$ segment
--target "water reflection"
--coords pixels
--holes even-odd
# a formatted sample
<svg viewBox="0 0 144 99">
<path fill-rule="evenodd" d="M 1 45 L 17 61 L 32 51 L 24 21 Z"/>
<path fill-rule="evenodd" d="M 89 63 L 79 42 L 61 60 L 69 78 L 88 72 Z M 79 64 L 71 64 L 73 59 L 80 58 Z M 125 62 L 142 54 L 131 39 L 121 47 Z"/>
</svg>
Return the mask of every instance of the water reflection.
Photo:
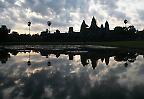
<svg viewBox="0 0 144 99">
<path fill-rule="evenodd" d="M 30 56 L 30 51 L 29 54 L 27 65 L 30 66 L 31 65 Z"/>
<path fill-rule="evenodd" d="M 120 48 L 104 49 L 90 48 L 84 47 L 82 48 L 75 48 L 55 50 L 41 49 L 8 49 L 0 50 L 0 62 L 1 60 L 0 69 L 0 99 L 9 99 L 7 98 L 16 99 L 75 99 L 96 99 L 94 98 L 103 99 L 109 98 L 112 99 L 139 99 L 144 98 L 144 66 L 143 68 L 144 63 L 143 59 L 144 51 L 139 49 L 124 49 Z M 30 66 L 27 65 L 28 61 L 30 61 Z"/>
<path fill-rule="evenodd" d="M 36 53 L 40 53 L 41 56 L 46 56 L 44 57 L 49 58 L 49 56 L 53 54 L 58 58 L 61 56 L 59 55 L 68 55 L 69 59 L 69 60 L 73 60 L 76 55 L 78 55 L 80 56 L 81 64 L 84 66 L 91 64 L 93 69 L 95 69 L 97 66 L 99 60 L 101 60 L 101 62 L 105 62 L 106 65 L 110 65 L 109 64 L 110 57 L 114 57 L 114 60 L 118 62 L 125 62 L 124 64 L 126 68 L 128 65 L 128 63 L 133 63 L 138 55 L 143 55 L 144 53 L 144 51 L 136 49 L 124 49 L 120 48 L 110 49 L 98 49 L 88 48 L 85 48 L 81 49 L 71 49 L 55 50 L 54 49 L 52 50 L 39 49 L 19 50 L 5 49 L 0 51 L 0 60 L 2 64 L 6 63 L 6 60 L 7 62 L 9 57 L 10 59 L 10 54 L 15 56 L 19 53 L 25 52 L 24 53 L 28 52 L 29 53 L 28 58 L 27 65 L 29 66 L 31 65 L 30 54 L 31 51 Z M 48 67 L 49 65 L 50 67 L 51 63 L 49 60 L 47 63 Z"/>
<path fill-rule="evenodd" d="M 0 53 L 0 60 L 2 64 L 5 64 L 8 59 L 9 57 L 10 59 L 10 54 L 6 51 L 5 50 L 1 50 Z"/>
</svg>

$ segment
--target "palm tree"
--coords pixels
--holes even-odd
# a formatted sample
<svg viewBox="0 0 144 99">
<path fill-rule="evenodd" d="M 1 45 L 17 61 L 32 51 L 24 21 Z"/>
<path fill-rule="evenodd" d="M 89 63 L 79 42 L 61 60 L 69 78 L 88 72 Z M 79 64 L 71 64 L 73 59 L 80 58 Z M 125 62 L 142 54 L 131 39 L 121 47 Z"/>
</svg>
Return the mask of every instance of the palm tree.
<svg viewBox="0 0 144 99">
<path fill-rule="evenodd" d="M 125 19 L 124 22 L 126 28 L 126 25 L 128 22 L 129 21 Z"/>
<path fill-rule="evenodd" d="M 52 21 L 47 21 L 47 25 L 49 26 L 49 34 L 50 32 L 50 27 L 52 23 L 50 22 Z"/>
<path fill-rule="evenodd" d="M 30 34 L 30 30 L 31 22 L 29 20 L 28 24 L 29 28 L 29 36 Z"/>
</svg>

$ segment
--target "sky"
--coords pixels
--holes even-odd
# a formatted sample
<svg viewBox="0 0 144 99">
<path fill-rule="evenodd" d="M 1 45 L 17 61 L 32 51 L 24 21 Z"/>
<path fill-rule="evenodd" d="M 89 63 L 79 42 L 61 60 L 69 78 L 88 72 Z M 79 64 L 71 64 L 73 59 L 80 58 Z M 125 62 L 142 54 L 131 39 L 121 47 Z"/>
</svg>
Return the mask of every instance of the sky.
<svg viewBox="0 0 144 99">
<path fill-rule="evenodd" d="M 46 30 L 46 28 L 48 28 L 47 24 L 47 20 L 52 22 L 51 28 L 51 32 L 53 32 L 57 29 L 64 33 L 67 32 L 69 27 L 74 27 L 74 31 L 79 31 L 82 22 L 84 19 L 89 26 L 91 21 L 91 20 L 94 15 L 97 21 L 97 25 L 100 26 L 105 23 L 106 19 L 108 21 L 110 25 L 110 29 L 114 29 L 115 26 L 124 26 L 123 20 L 125 19 L 129 20 L 127 25 L 133 25 L 139 30 L 143 30 L 144 28 L 144 7 L 143 9 L 144 0 L 0 0 L 0 25 L 5 25 L 13 31 L 16 31 L 21 34 L 29 34 L 28 29 L 27 22 L 30 21 L 32 22 L 31 29 L 31 33 L 34 34 L 40 33 L 42 31 Z"/>
</svg>

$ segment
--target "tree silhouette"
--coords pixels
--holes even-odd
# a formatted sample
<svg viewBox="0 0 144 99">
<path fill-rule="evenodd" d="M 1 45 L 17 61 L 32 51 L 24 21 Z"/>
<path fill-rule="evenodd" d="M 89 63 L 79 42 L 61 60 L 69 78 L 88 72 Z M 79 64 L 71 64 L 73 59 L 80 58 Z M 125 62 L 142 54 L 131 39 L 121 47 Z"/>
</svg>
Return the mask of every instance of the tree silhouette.
<svg viewBox="0 0 144 99">
<path fill-rule="evenodd" d="M 125 19 L 124 22 L 126 28 L 126 25 L 128 22 L 129 21 Z"/>
<path fill-rule="evenodd" d="M 29 36 L 30 34 L 30 30 L 31 22 L 29 20 L 28 24 L 29 28 Z"/>
<path fill-rule="evenodd" d="M 52 23 L 50 22 L 52 21 L 47 21 L 47 25 L 49 26 L 49 34 L 50 32 L 50 27 Z"/>
<path fill-rule="evenodd" d="M 135 33 L 136 31 L 135 27 L 132 25 L 128 27 L 128 31 L 131 33 Z"/>
<path fill-rule="evenodd" d="M 6 25 L 2 25 L 0 29 L 0 39 L 1 41 L 5 41 L 7 39 L 8 35 L 9 32 L 10 34 L 10 29 L 8 29 Z"/>
<path fill-rule="evenodd" d="M 114 29 L 115 34 L 122 34 L 120 35 L 124 34 L 126 29 L 122 27 L 118 26 L 117 25 Z"/>
</svg>

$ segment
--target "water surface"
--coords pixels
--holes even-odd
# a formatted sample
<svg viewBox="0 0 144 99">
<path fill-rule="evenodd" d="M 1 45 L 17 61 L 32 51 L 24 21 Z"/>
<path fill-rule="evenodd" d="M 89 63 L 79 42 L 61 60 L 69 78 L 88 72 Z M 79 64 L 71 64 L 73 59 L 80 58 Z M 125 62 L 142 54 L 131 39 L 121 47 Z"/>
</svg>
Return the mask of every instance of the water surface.
<svg viewBox="0 0 144 99">
<path fill-rule="evenodd" d="M 100 47 L 88 45 L 89 46 L 69 46 L 65 47 L 59 46 L 54 46 L 50 46 L 42 47 L 20 47 L 22 48 L 14 47 L 6 47 L 0 50 L 0 99 L 97 99 L 140 99 L 144 99 L 144 61 L 143 54 L 144 56 L 144 51 L 140 49 L 112 48 Z"/>
</svg>

